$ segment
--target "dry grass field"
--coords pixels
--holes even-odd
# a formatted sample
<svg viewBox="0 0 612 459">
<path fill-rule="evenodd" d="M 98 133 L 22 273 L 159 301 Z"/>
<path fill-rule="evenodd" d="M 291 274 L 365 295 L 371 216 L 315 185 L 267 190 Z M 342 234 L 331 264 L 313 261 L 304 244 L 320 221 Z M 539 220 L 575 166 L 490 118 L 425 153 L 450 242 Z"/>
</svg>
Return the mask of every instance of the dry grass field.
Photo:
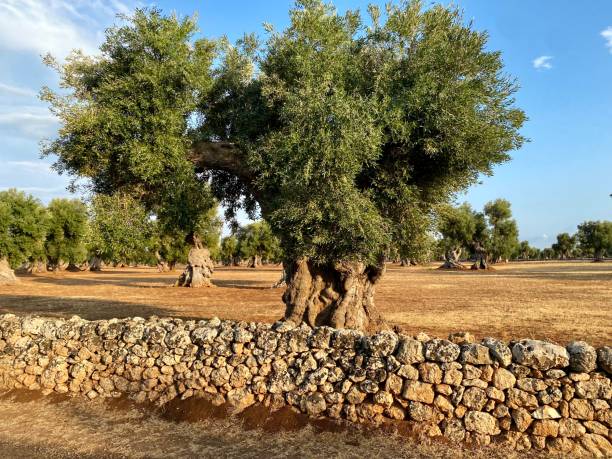
<svg viewBox="0 0 612 459">
<path fill-rule="evenodd" d="M 219 418 L 186 402 L 160 413 L 124 401 L 68 400 L 59 396 L 44 397 L 34 392 L 11 392 L 0 396 L 0 456 L 15 458 L 46 457 L 50 458 L 259 457 L 320 457 L 487 458 L 545 457 L 537 453 L 517 453 L 500 448 L 468 449 L 460 445 L 420 442 L 399 433 L 329 429 L 294 421 L 266 420 L 265 415 L 254 411 L 250 418 Z M 489 335 L 508 339 L 530 337 L 566 342 L 573 339 L 584 339 L 595 345 L 612 344 L 612 263 L 518 263 L 499 266 L 491 272 L 452 272 L 437 270 L 435 266 L 406 268 L 391 265 L 377 292 L 376 301 L 389 321 L 413 334 L 423 331 L 436 336 L 444 336 L 453 331 L 469 331 L 480 337 Z M 170 287 L 178 272 L 161 274 L 152 269 L 110 269 L 101 273 L 67 273 L 24 276 L 19 285 L 0 287 L 0 313 L 35 314 L 69 317 L 74 314 L 90 319 L 132 316 L 218 317 L 245 320 L 274 321 L 283 315 L 282 290 L 268 287 L 280 277 L 279 267 L 268 267 L 256 270 L 245 268 L 219 268 L 214 275 L 215 289 L 183 289 Z"/>
<path fill-rule="evenodd" d="M 494 272 L 456 272 L 438 270 L 435 266 L 403 268 L 391 264 L 377 291 L 376 302 L 389 322 L 412 334 L 424 331 L 434 336 L 444 337 L 451 332 L 468 330 L 478 337 L 493 336 L 507 340 L 530 337 L 565 343 L 574 339 L 583 339 L 594 345 L 610 344 L 612 340 L 612 263 L 564 262 L 529 262 L 497 265 Z M 151 315 L 196 318 L 217 317 L 251 321 L 275 321 L 283 315 L 282 290 L 269 288 L 280 276 L 279 267 L 265 267 L 260 269 L 238 268 L 218 268 L 214 276 L 215 288 L 185 289 L 170 287 L 179 272 L 161 274 L 152 268 L 132 269 L 109 269 L 100 273 L 51 273 L 21 277 L 20 285 L 0 287 L 0 313 L 35 314 L 70 317 L 73 313 L 89 319 L 135 316 L 147 317 Z"/>
</svg>

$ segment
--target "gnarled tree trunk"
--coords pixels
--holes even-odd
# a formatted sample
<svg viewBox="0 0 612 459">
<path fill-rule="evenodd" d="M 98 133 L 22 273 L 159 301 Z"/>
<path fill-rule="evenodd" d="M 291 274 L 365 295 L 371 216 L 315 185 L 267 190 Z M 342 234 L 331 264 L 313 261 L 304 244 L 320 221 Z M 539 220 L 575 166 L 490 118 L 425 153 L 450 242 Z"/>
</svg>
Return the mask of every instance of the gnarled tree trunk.
<svg viewBox="0 0 612 459">
<path fill-rule="evenodd" d="M 18 282 L 18 280 L 13 270 L 12 270 L 8 261 L 6 258 L 0 258 L 0 285 L 6 285 L 13 284 Z"/>
<path fill-rule="evenodd" d="M 256 268 L 260 266 L 261 264 L 261 257 L 258 255 L 254 255 L 256 256 L 251 257 L 249 261 L 248 267 L 252 268 Z"/>
<path fill-rule="evenodd" d="M 476 270 L 481 269 L 485 270 L 487 269 L 491 269 L 488 263 L 487 258 L 487 254 L 485 249 L 479 241 L 474 244 L 475 257 L 476 257 L 475 263 L 471 267 L 472 270 Z"/>
<path fill-rule="evenodd" d="M 371 332 L 378 331 L 387 327 L 380 313 L 374 305 L 374 297 L 375 287 L 386 269 L 382 262 L 377 266 L 368 266 L 360 262 L 340 262 L 318 265 L 305 258 L 286 264 L 288 285 L 283 297 L 286 306 L 285 319 L 298 323 L 305 322 L 310 326 L 325 325 L 337 328 L 348 328 Z"/>
<path fill-rule="evenodd" d="M 102 270 L 102 260 L 99 256 L 94 256 L 91 260 L 90 266 L 89 269 L 90 271 L 97 272 Z"/>
<path fill-rule="evenodd" d="M 444 264 L 439 268 L 443 269 L 466 269 L 464 265 L 460 262 L 460 258 L 462 251 L 461 247 L 454 249 L 445 251 L 445 260 Z"/>
<path fill-rule="evenodd" d="M 168 264 L 162 257 L 159 252 L 160 251 L 155 251 L 155 257 L 157 262 L 157 266 L 158 272 L 165 272 L 170 270 Z"/>
<path fill-rule="evenodd" d="M 211 279 L 214 271 L 214 264 L 210 257 L 210 253 L 208 249 L 203 246 L 200 240 L 196 235 L 192 235 L 190 239 L 192 240 L 193 246 L 190 250 L 188 257 L 188 263 L 184 271 L 179 277 L 175 285 L 182 287 L 212 287 Z"/>
</svg>

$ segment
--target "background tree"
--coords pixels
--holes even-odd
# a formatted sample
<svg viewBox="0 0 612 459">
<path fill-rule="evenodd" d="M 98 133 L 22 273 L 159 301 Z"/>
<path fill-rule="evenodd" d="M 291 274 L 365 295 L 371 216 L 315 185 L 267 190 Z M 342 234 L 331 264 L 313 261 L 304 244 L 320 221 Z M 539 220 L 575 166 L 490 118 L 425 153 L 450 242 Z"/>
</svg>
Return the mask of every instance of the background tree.
<svg viewBox="0 0 612 459">
<path fill-rule="evenodd" d="M 236 236 L 232 234 L 223 238 L 221 242 L 220 257 L 223 264 L 230 266 L 238 266 L 240 262 L 239 244 L 238 240 Z"/>
<path fill-rule="evenodd" d="M 577 241 L 575 236 L 571 236 L 570 234 L 566 233 L 562 233 L 557 235 L 557 242 L 551 245 L 552 250 L 556 253 L 559 258 L 563 259 L 568 258 L 572 256 L 575 250 Z"/>
<path fill-rule="evenodd" d="M 263 262 L 280 262 L 282 254 L 278 240 L 273 234 L 268 224 L 263 221 L 258 221 L 241 228 L 237 231 L 238 245 L 238 252 L 241 258 L 248 260 L 248 266 L 252 268 L 256 268 Z"/>
<path fill-rule="evenodd" d="M 431 261 L 435 248 L 435 241 L 433 234 L 435 226 L 434 217 L 431 212 L 417 210 L 411 213 L 407 212 L 406 218 L 404 222 L 397 225 L 395 229 L 397 233 L 393 238 L 396 241 L 395 254 L 400 261 L 401 266 L 414 265 Z"/>
<path fill-rule="evenodd" d="M 42 95 L 62 121 L 58 137 L 44 146 L 43 153 L 59 155 L 56 170 L 89 177 L 93 193 L 112 195 L 117 193 L 130 194 L 138 199 L 146 209 L 164 219 L 164 226 L 175 225 L 176 234 L 187 233 L 195 265 L 188 265 L 180 284 L 190 286 L 206 285 L 213 269 L 209 254 L 194 230 L 200 216 L 216 205 L 206 179 L 195 173 L 190 157 L 191 138 L 187 135 L 197 101 L 211 86 L 210 66 L 214 55 L 214 44 L 206 40 L 190 42 L 196 27 L 194 18 L 165 17 L 156 9 L 136 11 L 131 18 L 125 18 L 130 24 L 108 29 L 98 57 L 88 57 L 74 51 L 61 66 L 49 55 L 44 61 L 59 72 L 62 88 L 69 90 L 58 94 L 44 87 Z"/>
<path fill-rule="evenodd" d="M 149 258 L 148 254 L 151 250 L 153 231 L 153 225 L 150 214 L 144 208 L 141 203 L 128 195 L 118 193 L 110 196 L 99 194 L 94 196 L 91 200 L 89 211 L 91 226 L 91 236 L 88 244 L 90 252 L 93 256 L 90 269 L 95 271 L 100 269 L 100 259 L 117 265 L 141 262 Z"/>
<path fill-rule="evenodd" d="M 606 255 L 612 255 L 612 221 L 587 221 L 577 226 L 579 227 L 576 235 L 583 252 L 588 252 L 592 254 L 595 261 L 602 261 Z"/>
<path fill-rule="evenodd" d="M 476 227 L 476 214 L 467 202 L 457 207 L 448 206 L 441 211 L 439 219 L 438 230 L 442 237 L 439 243 L 444 254 L 445 262 L 442 267 L 448 269 L 466 269 L 460 260 L 462 254 L 470 250 L 473 244 Z"/>
<path fill-rule="evenodd" d="M 291 321 L 372 330 L 385 325 L 374 303 L 374 289 L 384 272 L 384 261 L 394 242 L 395 229 L 413 209 L 429 209 L 449 201 L 456 193 L 477 182 L 479 174 L 491 174 L 493 165 L 509 160 L 508 152 L 524 142 L 518 131 L 526 117 L 513 103 L 514 80 L 504 74 L 500 53 L 487 50 L 487 34 L 474 31 L 455 8 L 436 5 L 424 10 L 416 0 L 389 7 L 384 22 L 377 8 L 370 8 L 371 21 L 362 21 L 358 12 L 339 13 L 319 0 L 302 0 L 290 12 L 290 25 L 281 33 L 268 26 L 269 36 L 263 44 L 248 35 L 232 46 L 225 42 L 189 41 L 195 29 L 194 20 L 162 16 L 158 10 L 138 10 L 126 25 L 109 30 L 99 58 L 74 55 L 59 69 L 63 86 L 71 92 L 63 98 L 48 91 L 44 94 L 62 123 L 58 138 L 46 146 L 45 153 L 58 155 L 57 169 L 90 178 L 95 189 L 111 191 L 126 187 L 138 193 L 143 202 L 161 204 L 167 192 L 183 182 L 208 184 L 231 216 L 239 207 L 260 212 L 281 242 L 288 279 L 285 317 Z"/>
<path fill-rule="evenodd" d="M 88 232 L 88 218 L 87 209 L 84 203 L 76 199 L 64 199 L 56 198 L 49 203 L 47 210 L 49 215 L 45 245 L 46 255 L 51 269 L 55 271 L 62 269 L 64 263 L 68 263 L 68 268 L 72 270 L 79 270 L 77 265 L 82 263 L 87 258 L 87 251 L 85 243 Z"/>
<path fill-rule="evenodd" d="M 44 208 L 38 200 L 33 197 L 14 189 L 6 191 L 0 191 L 0 284 L 12 283 L 16 281 L 13 269 L 24 263 L 37 261 L 39 257 L 44 257 L 44 240 L 46 229 L 46 213 Z"/>
<path fill-rule="evenodd" d="M 519 243 L 518 236 L 518 227 L 516 221 L 512 218 L 511 205 L 509 201 L 502 199 L 498 199 L 487 203 L 484 207 L 484 215 L 487 217 L 490 228 L 490 237 L 487 250 L 492 260 L 496 262 L 509 259 L 512 254 L 516 249 Z"/>
<path fill-rule="evenodd" d="M 520 242 L 516 248 L 514 253 L 513 258 L 522 260 L 537 259 L 541 257 L 541 253 L 539 249 L 531 246 L 528 241 L 525 240 Z"/>
</svg>

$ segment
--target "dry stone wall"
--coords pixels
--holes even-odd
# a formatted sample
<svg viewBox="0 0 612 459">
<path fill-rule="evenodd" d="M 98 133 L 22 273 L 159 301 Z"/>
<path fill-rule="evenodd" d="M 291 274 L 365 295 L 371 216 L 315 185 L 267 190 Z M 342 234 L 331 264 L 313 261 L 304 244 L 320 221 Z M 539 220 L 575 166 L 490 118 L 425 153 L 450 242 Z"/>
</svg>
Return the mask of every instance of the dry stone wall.
<svg viewBox="0 0 612 459">
<path fill-rule="evenodd" d="M 313 417 L 324 417 L 362 423 L 407 422 L 424 435 L 480 445 L 499 443 L 518 450 L 543 449 L 574 455 L 602 456 L 611 454 L 612 404 L 612 347 L 596 349 L 583 342 L 573 342 L 565 347 L 532 339 L 506 343 L 488 337 L 478 344 L 469 333 L 456 333 L 446 339 L 431 339 L 423 333 L 414 338 L 389 331 L 366 337 L 358 332 L 280 322 L 273 325 L 212 319 L 195 321 L 156 317 L 87 321 L 77 317 L 66 319 L 8 315 L 0 315 L 0 382 L 5 387 L 84 395 L 88 398 L 129 396 L 139 402 L 165 403 L 177 397 L 205 396 L 218 405 L 225 404 L 236 413 L 257 402 L 275 409 L 288 405 Z"/>
</svg>

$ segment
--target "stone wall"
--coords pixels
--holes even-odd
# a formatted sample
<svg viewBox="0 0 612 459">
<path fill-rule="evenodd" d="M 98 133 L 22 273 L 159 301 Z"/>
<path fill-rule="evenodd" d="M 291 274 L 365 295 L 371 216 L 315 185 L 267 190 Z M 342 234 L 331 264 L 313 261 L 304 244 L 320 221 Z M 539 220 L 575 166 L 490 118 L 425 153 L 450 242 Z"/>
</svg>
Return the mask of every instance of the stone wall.
<svg viewBox="0 0 612 459">
<path fill-rule="evenodd" d="M 335 330 L 327 327 L 311 328 L 282 321 L 274 325 L 217 320 L 184 321 L 179 319 L 140 318 L 87 321 L 77 317 L 68 319 L 0 315 L 0 381 L 5 387 L 78 394 L 91 398 L 128 396 L 140 402 L 163 404 L 177 397 L 205 396 L 218 405 L 225 404 L 236 413 L 259 401 L 273 410 L 288 405 L 309 415 L 373 424 L 406 422 L 423 434 L 481 445 L 499 443 L 518 450 L 545 449 L 576 455 L 580 453 L 597 456 L 611 454 L 612 413 L 612 347 L 596 349 L 583 342 L 574 342 L 565 347 L 540 341 L 524 340 L 507 344 L 489 337 L 477 344 L 469 333 L 452 334 L 448 340 L 430 338 L 422 333 L 415 338 L 386 331 L 369 337 L 350 330 Z"/>
</svg>

